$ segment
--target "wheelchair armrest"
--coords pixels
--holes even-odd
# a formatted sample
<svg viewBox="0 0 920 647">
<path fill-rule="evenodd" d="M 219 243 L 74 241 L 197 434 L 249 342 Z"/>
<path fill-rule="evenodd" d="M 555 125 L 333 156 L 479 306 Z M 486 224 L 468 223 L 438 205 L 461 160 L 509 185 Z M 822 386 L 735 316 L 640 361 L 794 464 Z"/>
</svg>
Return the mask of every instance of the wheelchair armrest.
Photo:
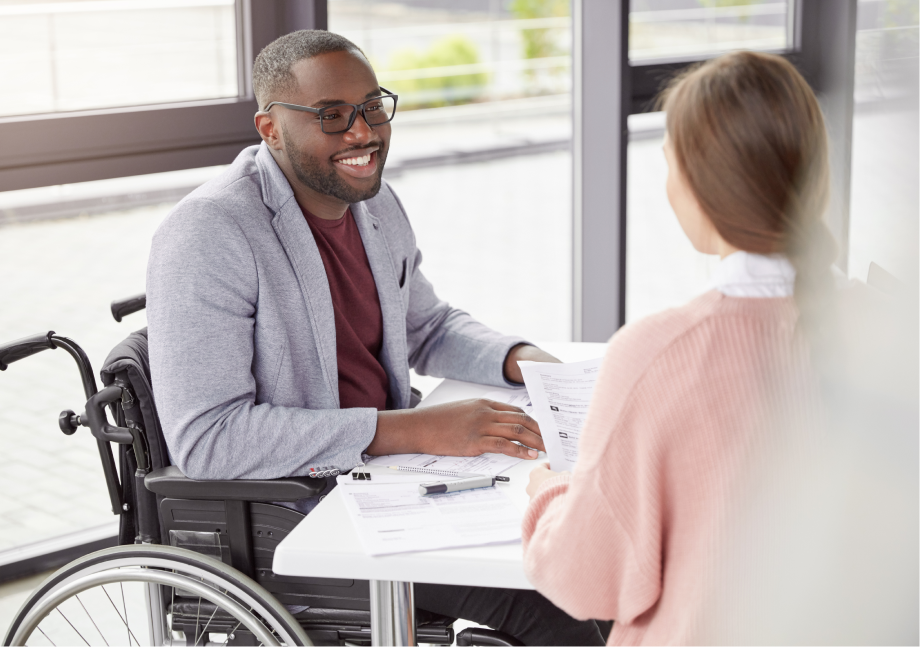
<svg viewBox="0 0 920 647">
<path fill-rule="evenodd" d="M 321 494 L 326 488 L 326 479 L 321 478 L 295 477 L 271 480 L 194 480 L 187 477 L 174 465 L 149 472 L 144 481 L 148 490 L 165 497 L 181 499 L 254 501 L 293 501 Z"/>
<path fill-rule="evenodd" d="M 506 633 L 481 627 L 469 627 L 456 634 L 456 644 L 459 646 L 478 645 L 485 646 L 508 646 L 525 645 L 513 636 Z"/>
</svg>

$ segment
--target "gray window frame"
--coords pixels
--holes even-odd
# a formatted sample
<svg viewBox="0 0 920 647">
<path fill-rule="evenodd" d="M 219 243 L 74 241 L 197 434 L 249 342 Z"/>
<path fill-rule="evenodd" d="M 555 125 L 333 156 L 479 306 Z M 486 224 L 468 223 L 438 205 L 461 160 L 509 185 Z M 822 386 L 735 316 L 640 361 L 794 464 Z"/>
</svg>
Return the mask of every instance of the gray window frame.
<svg viewBox="0 0 920 647">
<path fill-rule="evenodd" d="M 252 93 L 251 70 L 255 54 L 277 37 L 294 29 L 326 27 L 326 0 L 236 0 L 239 80 L 240 93 L 236 98 L 0 118 L 0 191 L 14 190 L 217 165 L 231 162 L 243 147 L 261 141 L 252 123 L 257 107 Z"/>
</svg>

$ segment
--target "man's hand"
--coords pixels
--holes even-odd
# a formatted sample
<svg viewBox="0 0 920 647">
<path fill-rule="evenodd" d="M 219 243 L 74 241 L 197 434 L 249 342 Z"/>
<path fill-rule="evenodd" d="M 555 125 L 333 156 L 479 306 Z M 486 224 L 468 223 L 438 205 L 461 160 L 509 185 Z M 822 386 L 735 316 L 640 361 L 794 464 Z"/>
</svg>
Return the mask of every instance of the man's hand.
<svg viewBox="0 0 920 647">
<path fill-rule="evenodd" d="M 499 453 L 526 459 L 536 459 L 539 450 L 545 451 L 538 423 L 517 407 L 485 399 L 471 399 L 410 410 L 382 411 L 378 413 L 376 436 L 366 452 L 373 455 L 405 453 L 422 453 L 457 456 L 475 456 L 485 453 Z"/>
<path fill-rule="evenodd" d="M 520 384 L 524 382 L 521 370 L 517 363 L 519 361 L 528 361 L 562 363 L 559 359 L 534 346 L 526 344 L 520 344 L 513 347 L 508 353 L 505 360 L 503 369 L 506 380 Z"/>
<path fill-rule="evenodd" d="M 542 463 L 533 469 L 530 474 L 528 486 L 526 488 L 526 494 L 532 499 L 543 482 L 566 472 L 555 472 L 549 469 L 549 463 Z"/>
</svg>

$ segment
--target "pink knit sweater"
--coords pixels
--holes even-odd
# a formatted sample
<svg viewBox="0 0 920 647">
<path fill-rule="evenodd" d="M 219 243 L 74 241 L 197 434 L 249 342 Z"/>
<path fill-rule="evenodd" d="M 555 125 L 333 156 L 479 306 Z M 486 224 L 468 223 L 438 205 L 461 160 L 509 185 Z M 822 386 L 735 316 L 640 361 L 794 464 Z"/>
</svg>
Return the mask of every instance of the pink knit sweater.
<svg viewBox="0 0 920 647">
<path fill-rule="evenodd" d="M 731 497 L 742 485 L 747 465 L 761 448 L 767 434 L 801 412 L 804 401 L 814 394 L 805 345 L 796 330 L 796 309 L 792 298 L 732 298 L 712 290 L 680 308 L 666 311 L 626 326 L 612 338 L 599 377 L 580 443 L 576 471 L 545 481 L 528 508 L 522 525 L 526 574 L 539 591 L 574 617 L 616 620 L 608 644 L 659 644 L 692 642 L 699 632 L 700 608 L 718 555 L 717 539 L 729 514 Z"/>
</svg>

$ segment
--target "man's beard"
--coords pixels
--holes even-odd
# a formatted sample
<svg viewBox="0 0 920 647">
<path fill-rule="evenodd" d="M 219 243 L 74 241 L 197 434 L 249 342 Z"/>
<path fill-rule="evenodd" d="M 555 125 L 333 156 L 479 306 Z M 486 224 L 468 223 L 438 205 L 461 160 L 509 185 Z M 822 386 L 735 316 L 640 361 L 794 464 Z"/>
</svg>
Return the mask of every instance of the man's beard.
<svg viewBox="0 0 920 647">
<path fill-rule="evenodd" d="M 298 180 L 307 187 L 321 194 L 331 196 L 350 204 L 360 202 L 372 198 L 379 192 L 381 185 L 381 178 L 386 156 L 386 152 L 383 141 L 377 151 L 377 171 L 374 185 L 366 190 L 355 189 L 349 185 L 338 175 L 331 162 L 326 166 L 322 161 L 296 146 L 288 136 L 286 130 L 282 128 L 282 135 L 291 165 Z"/>
</svg>

